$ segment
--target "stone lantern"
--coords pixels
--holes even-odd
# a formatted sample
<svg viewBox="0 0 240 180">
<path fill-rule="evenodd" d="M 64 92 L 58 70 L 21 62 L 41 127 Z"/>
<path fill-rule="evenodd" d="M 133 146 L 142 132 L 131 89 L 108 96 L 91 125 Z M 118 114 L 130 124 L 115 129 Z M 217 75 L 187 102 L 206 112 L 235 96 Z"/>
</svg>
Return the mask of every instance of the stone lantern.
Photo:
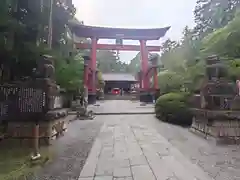
<svg viewBox="0 0 240 180">
<path fill-rule="evenodd" d="M 193 118 L 191 129 L 192 131 L 202 135 L 206 138 L 213 138 L 216 143 L 222 143 L 233 144 L 240 143 L 240 112 L 233 110 L 232 105 L 234 102 L 237 95 L 235 83 L 227 79 L 227 69 L 223 62 L 221 62 L 219 58 L 215 56 L 209 56 L 206 60 L 206 68 L 205 81 L 200 91 L 199 102 L 200 106 L 195 105 L 195 108 L 192 108 Z"/>
<path fill-rule="evenodd" d="M 236 91 L 235 84 L 227 79 L 227 69 L 226 67 L 220 60 L 217 56 L 211 56 L 207 58 L 206 63 L 206 80 L 205 84 L 202 89 L 202 94 L 204 98 L 206 106 L 204 108 L 208 109 L 223 110 L 228 110 L 231 108 L 230 103 L 236 94 Z"/>
</svg>

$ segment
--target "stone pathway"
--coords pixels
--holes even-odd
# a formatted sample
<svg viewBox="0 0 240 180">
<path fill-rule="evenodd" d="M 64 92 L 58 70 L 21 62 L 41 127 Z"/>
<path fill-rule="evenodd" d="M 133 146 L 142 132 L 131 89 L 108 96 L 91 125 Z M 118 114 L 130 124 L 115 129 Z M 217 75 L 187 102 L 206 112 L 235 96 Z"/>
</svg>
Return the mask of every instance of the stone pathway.
<svg viewBox="0 0 240 180">
<path fill-rule="evenodd" d="M 126 113 L 124 114 L 131 113 L 137 113 L 141 114 L 148 113 L 153 114 L 154 112 L 154 105 L 152 104 L 148 104 L 144 106 L 141 106 L 141 104 L 139 101 L 121 100 L 108 100 L 104 101 L 101 101 L 97 102 L 97 106 L 90 105 L 89 108 L 89 109 L 93 110 L 96 114 L 115 114 Z"/>
<path fill-rule="evenodd" d="M 92 121 L 75 121 L 70 124 L 68 131 L 64 136 L 57 140 L 53 147 L 57 150 L 57 155 L 56 159 L 45 167 L 28 180 L 113 180 L 152 180 L 215 180 L 240 180 L 240 146 L 218 146 L 199 137 L 188 131 L 188 129 L 161 122 L 152 115 L 139 115 L 135 114 L 133 115 L 104 115 L 98 116 Z M 154 109 L 149 106 L 145 107 L 141 107 L 139 102 L 123 101 L 107 101 L 99 106 L 95 106 L 99 110 L 115 112 L 119 109 L 122 111 L 141 111 L 136 109 Z M 91 149 L 93 141 L 95 143 Z"/>
<path fill-rule="evenodd" d="M 136 118 L 136 116 L 120 116 L 116 117 L 112 116 L 112 119 L 106 120 L 99 135 L 96 140 L 89 156 L 80 175 L 79 180 L 209 180 L 212 178 L 198 166 L 194 164 L 162 136 L 151 126 L 148 124 L 136 123 L 136 121 L 131 121 L 132 118 Z"/>
</svg>

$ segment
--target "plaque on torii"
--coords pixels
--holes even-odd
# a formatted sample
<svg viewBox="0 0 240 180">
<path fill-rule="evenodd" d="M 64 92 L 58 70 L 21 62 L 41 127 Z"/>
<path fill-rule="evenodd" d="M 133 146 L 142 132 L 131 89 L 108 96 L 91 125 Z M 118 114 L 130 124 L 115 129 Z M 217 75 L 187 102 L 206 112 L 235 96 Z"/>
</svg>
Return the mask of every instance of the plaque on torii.
<svg viewBox="0 0 240 180">
<path fill-rule="evenodd" d="M 123 39 L 119 38 L 118 37 L 115 41 L 115 44 L 118 45 L 123 45 Z"/>
</svg>

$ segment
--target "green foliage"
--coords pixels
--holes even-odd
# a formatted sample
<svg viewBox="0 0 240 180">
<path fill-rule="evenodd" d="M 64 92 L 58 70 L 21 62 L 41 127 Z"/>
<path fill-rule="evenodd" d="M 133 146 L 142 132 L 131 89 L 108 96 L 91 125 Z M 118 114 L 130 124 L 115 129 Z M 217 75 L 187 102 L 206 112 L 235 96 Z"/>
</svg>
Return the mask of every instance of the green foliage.
<svg viewBox="0 0 240 180">
<path fill-rule="evenodd" d="M 235 80 L 239 77 L 240 69 L 239 65 L 240 51 L 240 43 L 236 40 L 240 38 L 240 16 L 237 9 L 240 4 L 240 0 L 198 0 L 195 10 L 195 16 L 196 26 L 192 29 L 185 27 L 183 31 L 183 39 L 178 43 L 173 42 L 175 41 L 167 40 L 163 45 L 163 53 L 160 60 L 163 62 L 165 68 L 170 72 L 174 72 L 175 79 L 173 83 L 168 82 L 168 77 L 161 75 L 159 77 L 159 81 L 164 90 L 170 84 L 174 84 L 178 87 L 184 87 L 184 91 L 194 92 L 199 91 L 204 79 L 205 71 L 205 65 L 204 60 L 207 55 L 217 54 L 222 58 L 226 59 L 226 63 L 229 67 L 229 79 Z M 171 90 L 166 91 L 168 92 L 176 91 L 175 87 Z M 177 90 L 180 91 L 180 88 Z"/>
<path fill-rule="evenodd" d="M 187 67 L 185 72 L 183 74 L 182 72 L 182 77 L 184 80 L 184 85 L 188 92 L 198 92 L 200 89 L 202 85 L 205 75 L 205 64 L 203 60 L 202 60 L 194 65 L 190 66 Z"/>
<path fill-rule="evenodd" d="M 195 15 L 195 21 L 197 25 L 196 25 L 194 29 L 195 33 L 200 39 L 205 37 L 207 35 L 212 32 L 216 29 L 221 28 L 227 25 L 229 21 L 233 19 L 236 9 L 239 5 L 239 0 L 198 0 L 195 9 L 194 13 Z"/>
<path fill-rule="evenodd" d="M 189 94 L 185 93 L 169 93 L 163 95 L 158 98 L 156 103 L 155 106 L 155 111 L 156 115 L 160 120 L 180 125 L 190 125 L 192 121 L 192 116 L 190 110 L 189 110 L 187 101 L 189 96 Z"/>
<path fill-rule="evenodd" d="M 174 42 L 176 41 L 171 42 L 168 39 L 167 41 L 163 43 L 163 52 L 161 56 L 161 62 L 163 63 L 164 67 L 175 72 L 177 70 L 182 69 L 181 71 L 187 68 L 187 66 L 195 65 L 196 63 L 197 57 L 198 59 L 200 55 L 200 51 L 201 43 L 198 39 L 194 39 L 194 32 L 186 26 L 184 29 L 183 33 L 183 37 L 181 41 L 179 42 Z"/>
<path fill-rule="evenodd" d="M 97 52 L 97 56 L 98 68 L 101 72 L 105 73 L 114 72 L 118 73 L 123 72 L 128 72 L 128 64 L 127 64 L 123 62 L 118 59 L 118 55 L 114 52 L 105 50 L 106 51 L 102 50 L 102 51 Z"/>
<path fill-rule="evenodd" d="M 82 57 L 78 55 L 77 55 L 73 58 L 64 58 L 60 57 L 56 59 L 55 68 L 56 66 L 56 81 L 60 86 L 68 91 L 74 91 L 76 92 L 77 90 L 82 88 L 83 82 L 84 63 L 84 61 Z"/>
<path fill-rule="evenodd" d="M 203 83 L 205 74 L 205 57 L 209 55 L 216 54 L 225 60 L 225 64 L 228 65 L 228 78 L 234 81 L 240 77 L 240 44 L 238 40 L 240 37 L 240 15 L 237 10 L 237 9 L 240 4 L 240 0 L 198 0 L 195 10 L 195 17 L 196 25 L 193 29 L 185 28 L 183 32 L 183 39 L 178 43 L 174 43 L 168 40 L 163 44 L 164 49 L 161 58 L 162 61 L 166 70 L 158 75 L 161 91 L 164 95 L 160 96 L 157 101 L 155 108 L 156 116 L 161 120 L 177 124 L 191 124 L 192 116 L 188 106 L 188 95 L 182 94 L 183 90 L 191 94 L 199 91 Z"/>
<path fill-rule="evenodd" d="M 203 41 L 203 52 L 208 54 L 209 53 L 215 53 L 221 56 L 234 57 L 239 57 L 240 55 L 240 43 L 236 40 L 240 38 L 240 16 L 239 12 L 236 16 L 229 24 L 222 28 L 218 29 L 204 38 Z"/>
<path fill-rule="evenodd" d="M 183 84 L 183 80 L 181 76 L 176 73 L 171 71 L 166 70 L 164 71 L 159 73 L 158 76 L 159 85 L 161 89 L 161 94 L 165 94 L 170 92 L 174 92 L 177 91 L 177 92 L 182 88 Z"/>
<path fill-rule="evenodd" d="M 161 92 L 164 93 L 179 91 L 188 91 L 193 92 L 200 88 L 200 85 L 204 75 L 204 63 L 198 58 L 200 55 L 200 43 L 196 40 L 192 40 L 190 31 L 185 27 L 184 36 L 180 44 L 177 46 L 170 48 L 161 55 L 161 60 L 167 70 L 159 73 L 158 75 L 159 83 L 161 88 Z"/>
<path fill-rule="evenodd" d="M 206 55 L 207 54 L 217 54 L 224 58 L 225 62 L 228 66 L 228 71 L 229 77 L 232 81 L 233 80 L 239 79 L 240 71 L 240 42 L 239 44 L 238 40 L 240 37 L 240 15 L 239 11 L 237 11 L 235 16 L 232 21 L 231 21 L 225 26 L 221 28 L 216 30 L 212 33 L 207 36 L 203 39 L 203 44 L 202 53 Z"/>
<path fill-rule="evenodd" d="M 173 49 L 162 54 L 161 59 L 162 63 L 163 63 L 165 68 L 173 70 L 173 69 L 177 67 L 182 66 L 182 64 L 184 64 L 186 60 L 184 56 L 184 54 L 183 47 L 177 47 Z"/>
<path fill-rule="evenodd" d="M 2 0 L 0 3 L 0 60 L 2 76 L 0 80 L 7 81 L 18 80 L 23 77 L 27 77 L 32 76 L 32 69 L 36 67 L 36 62 L 42 54 L 49 54 L 53 56 L 55 60 L 56 80 L 59 85 L 67 90 L 76 90 L 82 85 L 83 73 L 83 60 L 79 55 L 73 58 L 73 56 L 69 56 L 69 52 L 74 53 L 73 43 L 67 36 L 67 31 L 70 31 L 67 27 L 69 20 L 73 19 L 76 10 L 70 0 L 63 2 L 57 0 L 53 0 L 52 11 L 50 10 L 50 0 Z M 50 14 L 52 14 L 52 44 L 51 49 L 46 49 L 49 35 L 49 22 Z"/>
<path fill-rule="evenodd" d="M 141 68 L 141 53 L 139 52 L 130 62 L 127 66 L 127 71 L 125 71 L 133 74 L 138 74 L 136 73 L 140 72 Z M 162 62 L 161 62 L 159 54 L 155 53 L 149 53 L 149 60 L 156 59 L 157 59 L 157 63 L 158 65 L 162 65 Z"/>
<path fill-rule="evenodd" d="M 130 62 L 128 66 L 129 67 L 128 71 L 133 73 L 136 74 L 141 70 L 141 56 L 139 52 Z"/>
<path fill-rule="evenodd" d="M 240 59 L 235 59 L 233 60 L 227 60 L 227 64 L 229 68 L 228 69 L 228 74 L 230 79 L 234 81 L 239 80 L 240 76 Z"/>
</svg>

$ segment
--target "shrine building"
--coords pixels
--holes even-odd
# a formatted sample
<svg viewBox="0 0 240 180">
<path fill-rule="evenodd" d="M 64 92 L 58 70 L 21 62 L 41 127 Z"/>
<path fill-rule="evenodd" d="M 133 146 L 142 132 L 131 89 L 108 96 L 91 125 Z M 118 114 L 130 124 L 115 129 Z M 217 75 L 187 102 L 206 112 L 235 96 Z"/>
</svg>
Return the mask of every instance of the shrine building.
<svg viewBox="0 0 240 180">
<path fill-rule="evenodd" d="M 130 93 L 130 92 L 138 83 L 138 81 L 135 76 L 129 73 L 103 73 L 103 75 L 102 76 L 105 82 L 104 92 L 105 94 L 109 94 L 111 93 L 113 89 L 119 89 L 124 91 L 124 93 Z"/>
</svg>

